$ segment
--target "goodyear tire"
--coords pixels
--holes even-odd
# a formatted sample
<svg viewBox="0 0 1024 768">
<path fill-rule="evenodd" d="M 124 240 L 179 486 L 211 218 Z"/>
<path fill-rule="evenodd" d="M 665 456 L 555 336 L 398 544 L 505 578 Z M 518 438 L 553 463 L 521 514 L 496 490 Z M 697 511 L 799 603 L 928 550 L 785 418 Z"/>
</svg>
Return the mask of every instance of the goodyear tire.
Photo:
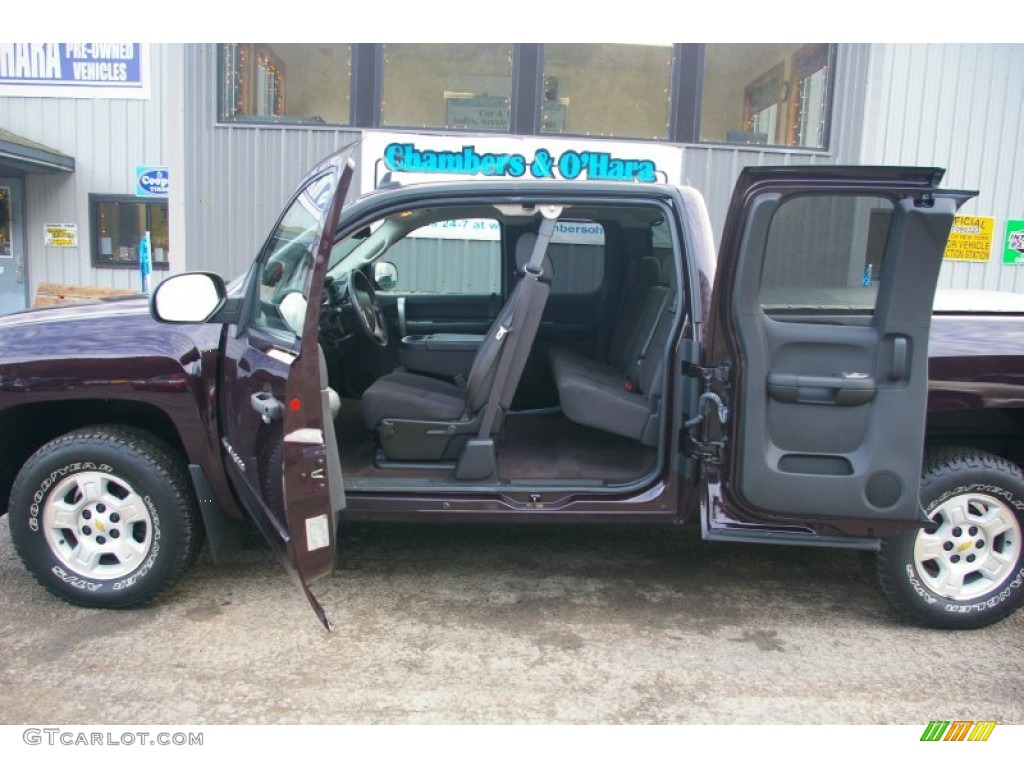
<svg viewBox="0 0 1024 768">
<path fill-rule="evenodd" d="M 997 456 L 968 448 L 946 448 L 929 455 L 922 478 L 921 501 L 932 522 L 929 526 L 884 541 L 877 560 L 880 587 L 898 612 L 911 619 L 930 626 L 949 629 L 976 629 L 1006 618 L 1024 602 L 1024 476 L 1019 467 Z"/>
<path fill-rule="evenodd" d="M 192 490 L 180 458 L 164 444 L 143 431 L 118 425 L 75 430 L 44 445 L 22 467 L 12 489 L 9 510 L 12 539 L 23 562 L 39 583 L 54 594 L 74 604 L 89 607 L 124 608 L 149 603 L 174 585 L 197 556 L 202 537 Z"/>
</svg>

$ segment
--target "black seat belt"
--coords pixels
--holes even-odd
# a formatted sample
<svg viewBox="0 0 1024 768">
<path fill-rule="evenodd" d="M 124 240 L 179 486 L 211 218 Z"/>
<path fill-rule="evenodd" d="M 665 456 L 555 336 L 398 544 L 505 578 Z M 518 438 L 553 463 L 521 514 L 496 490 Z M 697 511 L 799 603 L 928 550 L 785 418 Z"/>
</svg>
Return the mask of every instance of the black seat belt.
<svg viewBox="0 0 1024 768">
<path fill-rule="evenodd" d="M 639 378 L 640 370 L 660 326 L 662 317 L 673 295 L 673 291 L 668 291 L 662 301 L 659 307 L 658 312 L 644 343 L 633 366 L 633 370 L 627 376 L 627 382 L 635 386 L 639 382 L 632 379 Z"/>
<path fill-rule="evenodd" d="M 527 305 L 528 292 L 532 290 L 543 275 L 543 259 L 556 224 L 558 220 L 544 218 L 541 223 L 531 257 L 524 269 L 523 281 L 530 281 L 519 288 L 508 326 L 500 324 L 495 339 L 501 343 L 498 367 L 493 379 L 478 434 L 479 439 L 489 438 L 500 409 L 500 393 L 512 362 L 512 355 L 507 343 L 508 338 L 522 323 L 522 313 Z"/>
</svg>

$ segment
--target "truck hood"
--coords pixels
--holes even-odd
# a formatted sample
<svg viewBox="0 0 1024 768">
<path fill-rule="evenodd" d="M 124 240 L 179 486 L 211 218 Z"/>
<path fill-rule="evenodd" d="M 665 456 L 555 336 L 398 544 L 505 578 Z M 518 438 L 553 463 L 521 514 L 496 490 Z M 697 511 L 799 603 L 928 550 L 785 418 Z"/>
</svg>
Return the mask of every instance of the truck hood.
<svg viewBox="0 0 1024 768">
<path fill-rule="evenodd" d="M 0 333 L 9 328 L 42 324 L 60 324 L 100 318 L 148 316 L 148 297 L 127 297 L 29 309 L 0 317 Z"/>
<path fill-rule="evenodd" d="M 147 298 L 129 298 L 35 309 L 0 317 L 0 365 L 61 360 L 147 358 L 189 358 L 195 355 L 196 339 L 200 329 L 192 325 L 170 325 L 159 323 L 150 316 Z"/>
</svg>

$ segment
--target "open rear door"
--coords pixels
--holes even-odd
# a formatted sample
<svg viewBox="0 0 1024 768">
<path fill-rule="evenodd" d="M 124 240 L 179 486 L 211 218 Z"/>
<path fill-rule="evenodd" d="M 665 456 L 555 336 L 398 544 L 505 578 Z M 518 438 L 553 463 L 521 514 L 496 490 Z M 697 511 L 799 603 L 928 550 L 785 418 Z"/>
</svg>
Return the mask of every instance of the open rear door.
<svg viewBox="0 0 1024 768">
<path fill-rule="evenodd" d="M 925 521 L 917 496 L 924 443 L 928 372 L 928 339 L 934 294 L 943 253 L 955 212 L 973 193 L 935 190 L 943 172 L 939 169 L 823 167 L 746 169 L 739 178 L 727 219 L 713 295 L 709 350 L 704 366 L 725 423 L 712 419 L 706 444 L 719 442 L 720 477 L 727 505 L 738 519 L 766 522 L 822 522 L 870 537 L 890 523 L 900 526 Z"/>
<path fill-rule="evenodd" d="M 318 341 L 319 316 L 329 258 L 341 211 L 353 174 L 352 149 L 337 153 L 315 169 L 289 203 L 267 241 L 252 274 L 238 325 L 229 327 L 225 338 L 220 397 L 222 440 L 229 477 L 251 516 L 286 568 L 296 577 L 320 621 L 329 628 L 327 616 L 309 589 L 311 581 L 332 573 L 335 554 L 336 514 L 345 504 L 337 442 L 334 435 L 326 368 Z"/>
</svg>

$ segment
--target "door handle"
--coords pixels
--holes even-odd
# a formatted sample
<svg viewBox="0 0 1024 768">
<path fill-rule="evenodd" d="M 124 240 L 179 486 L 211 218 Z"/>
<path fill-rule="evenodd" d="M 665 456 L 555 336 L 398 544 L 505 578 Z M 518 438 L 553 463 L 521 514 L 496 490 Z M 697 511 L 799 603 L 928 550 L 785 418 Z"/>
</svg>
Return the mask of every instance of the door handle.
<svg viewBox="0 0 1024 768">
<path fill-rule="evenodd" d="M 767 383 L 769 395 L 779 402 L 795 404 L 811 404 L 845 406 L 853 406 L 865 404 L 874 398 L 876 390 L 875 378 L 868 374 L 857 372 L 845 372 L 837 375 L 825 376 L 781 373 L 772 373 L 768 374 Z"/>
<path fill-rule="evenodd" d="M 908 341 L 906 337 L 898 336 L 893 339 L 893 362 L 889 377 L 891 381 L 900 381 L 906 377 L 908 368 Z"/>
<path fill-rule="evenodd" d="M 251 405 L 255 411 L 260 414 L 264 423 L 269 424 L 282 418 L 284 410 L 283 404 L 275 398 L 271 392 L 260 392 L 252 395 L 250 401 Z"/>
</svg>

